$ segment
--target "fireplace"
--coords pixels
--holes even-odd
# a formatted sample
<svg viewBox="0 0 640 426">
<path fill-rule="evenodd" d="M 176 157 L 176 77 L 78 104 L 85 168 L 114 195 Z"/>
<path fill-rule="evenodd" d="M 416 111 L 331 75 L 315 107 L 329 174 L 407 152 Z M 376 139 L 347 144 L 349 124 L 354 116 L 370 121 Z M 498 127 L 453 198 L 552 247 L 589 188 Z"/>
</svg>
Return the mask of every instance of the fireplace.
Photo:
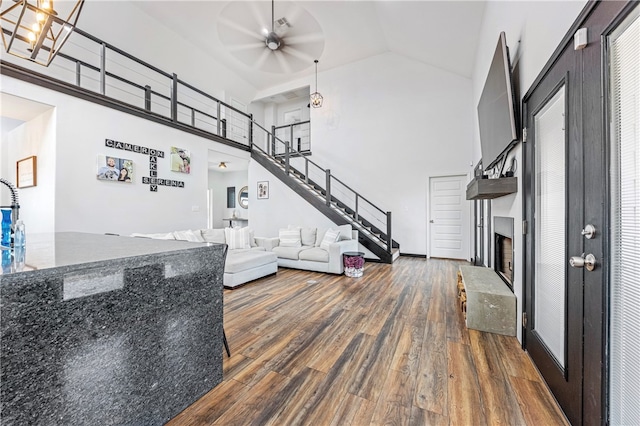
<svg viewBox="0 0 640 426">
<path fill-rule="evenodd" d="M 513 250 L 514 219 L 509 217 L 504 217 L 494 216 L 494 269 L 496 272 L 513 292 L 514 251 Z"/>
</svg>

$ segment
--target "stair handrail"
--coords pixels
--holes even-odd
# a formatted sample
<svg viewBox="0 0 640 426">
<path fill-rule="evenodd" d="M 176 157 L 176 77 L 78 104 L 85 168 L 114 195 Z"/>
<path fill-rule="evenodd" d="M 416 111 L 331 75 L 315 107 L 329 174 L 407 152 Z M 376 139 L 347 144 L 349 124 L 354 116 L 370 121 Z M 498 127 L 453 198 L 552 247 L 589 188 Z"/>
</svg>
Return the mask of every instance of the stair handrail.
<svg viewBox="0 0 640 426">
<path fill-rule="evenodd" d="M 291 143 L 294 143 L 294 133 L 295 129 L 300 129 L 301 132 L 308 130 L 310 134 L 310 126 L 311 122 L 309 119 L 305 121 L 298 122 L 277 126 L 273 125 L 271 133 L 275 134 L 279 130 L 285 129 L 289 129 L 289 136 Z M 298 142 L 299 152 L 311 152 L 310 143 L 310 135 L 308 134 L 306 135 L 301 135 Z M 301 148 L 305 142 L 309 145 L 305 150 Z M 305 127 L 306 124 L 309 127 Z"/>
<path fill-rule="evenodd" d="M 391 212 L 386 212 L 331 173 L 330 169 L 326 169 L 321 166 L 310 159 L 301 152 L 291 147 L 290 141 L 284 141 L 276 136 L 274 132 L 270 132 L 265 128 L 253 120 L 253 125 L 264 131 L 267 136 L 266 144 L 267 152 L 252 142 L 251 147 L 260 151 L 264 154 L 275 158 L 278 155 L 284 157 L 284 166 L 286 175 L 290 175 L 292 151 L 296 158 L 303 158 L 305 165 L 305 172 L 301 174 L 305 175 L 305 183 L 308 183 L 308 163 L 313 164 L 320 172 L 325 174 L 326 178 L 325 192 L 326 200 L 326 204 L 330 207 L 332 198 L 331 189 L 331 180 L 335 181 L 339 183 L 346 189 L 354 194 L 356 206 L 354 211 L 355 215 L 354 219 L 356 223 L 360 223 L 358 207 L 358 200 L 362 200 L 384 215 L 386 219 L 386 240 L 387 252 L 391 253 L 393 246 L 393 242 L 391 232 Z M 279 143 L 284 146 L 285 151 L 284 154 L 276 154 L 277 150 L 274 152 L 274 143 Z M 271 154 L 268 152 L 271 147 Z M 276 127 L 272 125 L 272 130 Z"/>
</svg>

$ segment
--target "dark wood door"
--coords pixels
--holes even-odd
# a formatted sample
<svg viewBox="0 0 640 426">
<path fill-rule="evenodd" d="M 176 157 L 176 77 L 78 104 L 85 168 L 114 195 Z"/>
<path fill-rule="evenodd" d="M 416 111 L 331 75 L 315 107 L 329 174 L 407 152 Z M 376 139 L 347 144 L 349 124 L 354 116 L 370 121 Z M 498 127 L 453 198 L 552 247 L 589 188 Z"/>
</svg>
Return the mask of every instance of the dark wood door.
<svg viewBox="0 0 640 426">
<path fill-rule="evenodd" d="M 625 6 L 626 2 L 603 2 L 588 4 L 561 45 L 525 97 L 523 115 L 527 138 L 524 147 L 524 205 L 527 228 L 525 239 L 525 308 L 527 319 L 524 336 L 525 347 L 572 424 L 602 423 L 604 418 L 603 381 L 605 342 L 603 338 L 606 311 L 605 296 L 607 287 L 605 242 L 608 238 L 606 218 L 607 185 L 606 140 L 604 126 L 604 100 L 601 95 L 606 79 L 601 38 Z M 580 28 L 586 28 L 589 41 L 584 49 L 574 49 L 573 34 Z M 594 226 L 595 232 L 590 236 L 588 225 Z M 595 268 L 590 267 L 591 259 L 595 260 Z"/>
</svg>

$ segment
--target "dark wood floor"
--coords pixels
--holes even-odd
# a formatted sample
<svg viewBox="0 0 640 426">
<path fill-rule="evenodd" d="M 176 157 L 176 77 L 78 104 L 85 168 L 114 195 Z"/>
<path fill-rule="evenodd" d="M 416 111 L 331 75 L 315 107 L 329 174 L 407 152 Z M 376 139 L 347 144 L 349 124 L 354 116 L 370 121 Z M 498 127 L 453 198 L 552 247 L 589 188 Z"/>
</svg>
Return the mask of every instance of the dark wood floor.
<svg viewBox="0 0 640 426">
<path fill-rule="evenodd" d="M 225 327 L 233 357 L 225 357 L 223 382 L 171 421 L 170 425 L 410 425 L 435 424 L 468 425 L 545 425 L 566 424 L 564 417 L 527 356 L 515 338 L 465 329 L 463 316 L 457 308 L 456 271 L 461 262 L 446 260 L 401 257 L 394 265 L 367 263 L 363 278 L 353 278 L 280 268 L 277 274 L 224 293 Z"/>
</svg>

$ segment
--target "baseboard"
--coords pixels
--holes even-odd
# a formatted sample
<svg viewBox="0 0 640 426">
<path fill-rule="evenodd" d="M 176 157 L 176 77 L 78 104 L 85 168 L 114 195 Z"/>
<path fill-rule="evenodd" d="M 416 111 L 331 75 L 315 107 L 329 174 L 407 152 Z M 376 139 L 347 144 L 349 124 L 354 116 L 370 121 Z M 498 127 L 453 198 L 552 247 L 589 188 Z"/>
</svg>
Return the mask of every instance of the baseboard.
<svg viewBox="0 0 640 426">
<path fill-rule="evenodd" d="M 425 258 L 427 257 L 426 254 L 420 254 L 404 253 L 404 252 L 399 255 L 402 257 L 410 257 L 421 258 Z"/>
</svg>

